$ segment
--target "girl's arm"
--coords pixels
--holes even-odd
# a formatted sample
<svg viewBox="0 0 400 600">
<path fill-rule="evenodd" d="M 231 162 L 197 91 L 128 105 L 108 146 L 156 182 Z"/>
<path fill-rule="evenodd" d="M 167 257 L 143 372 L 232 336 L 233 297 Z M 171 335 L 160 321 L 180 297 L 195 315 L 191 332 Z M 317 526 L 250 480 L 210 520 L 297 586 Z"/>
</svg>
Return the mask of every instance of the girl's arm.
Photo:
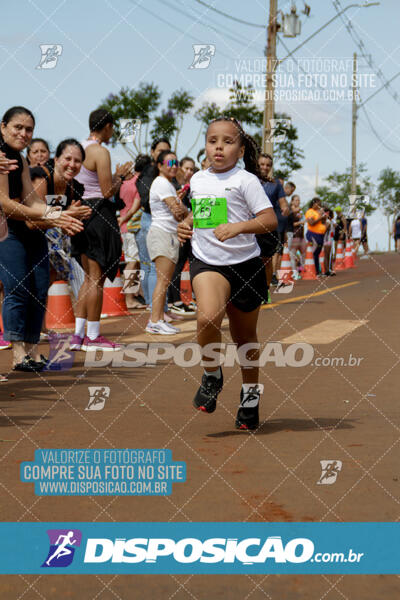
<svg viewBox="0 0 400 600">
<path fill-rule="evenodd" d="M 257 213 L 255 218 L 246 221 L 235 223 L 228 223 L 220 225 L 214 230 L 214 234 L 221 242 L 241 234 L 261 234 L 273 231 L 277 228 L 277 219 L 273 208 L 267 208 Z"/>
</svg>

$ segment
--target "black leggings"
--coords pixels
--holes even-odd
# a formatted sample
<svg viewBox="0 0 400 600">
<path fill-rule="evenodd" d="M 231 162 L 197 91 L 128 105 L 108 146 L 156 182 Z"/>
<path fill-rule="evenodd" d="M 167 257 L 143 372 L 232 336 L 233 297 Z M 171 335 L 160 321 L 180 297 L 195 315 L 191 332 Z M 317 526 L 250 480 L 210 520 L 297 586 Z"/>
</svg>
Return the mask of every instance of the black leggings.
<svg viewBox="0 0 400 600">
<path fill-rule="evenodd" d="M 323 246 L 324 236 L 323 234 L 319 234 L 312 232 L 308 231 L 306 235 L 307 240 L 312 243 L 314 248 L 313 255 L 316 273 L 317 275 L 320 274 L 320 270 L 319 257 Z"/>
</svg>

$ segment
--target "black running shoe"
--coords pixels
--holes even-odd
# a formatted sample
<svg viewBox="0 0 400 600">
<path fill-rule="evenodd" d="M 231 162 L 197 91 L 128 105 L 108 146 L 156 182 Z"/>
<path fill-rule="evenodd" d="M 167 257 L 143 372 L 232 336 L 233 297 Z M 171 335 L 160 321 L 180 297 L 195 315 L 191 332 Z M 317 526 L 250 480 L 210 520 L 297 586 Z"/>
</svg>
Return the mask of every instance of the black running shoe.
<svg viewBox="0 0 400 600">
<path fill-rule="evenodd" d="M 235 423 L 235 428 L 243 430 L 253 430 L 257 428 L 259 424 L 259 411 L 260 389 L 258 386 L 254 386 L 254 388 L 250 388 L 249 392 L 244 395 L 243 389 L 241 390 L 240 399 L 240 404 Z"/>
<path fill-rule="evenodd" d="M 221 369 L 221 377 L 219 378 L 203 374 L 202 378 L 202 382 L 193 400 L 193 404 L 195 408 L 204 412 L 211 413 L 215 411 L 216 407 L 217 397 L 223 386 L 223 375 Z"/>
</svg>

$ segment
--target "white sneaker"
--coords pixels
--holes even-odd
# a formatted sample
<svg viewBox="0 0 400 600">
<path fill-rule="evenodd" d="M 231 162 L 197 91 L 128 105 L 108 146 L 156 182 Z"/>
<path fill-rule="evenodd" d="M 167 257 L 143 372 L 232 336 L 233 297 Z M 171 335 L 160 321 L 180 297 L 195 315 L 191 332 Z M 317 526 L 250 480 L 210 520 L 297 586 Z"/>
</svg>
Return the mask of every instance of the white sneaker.
<svg viewBox="0 0 400 600">
<path fill-rule="evenodd" d="M 179 333 L 180 329 L 177 328 L 162 320 L 160 320 L 156 323 L 152 323 L 154 322 L 149 321 L 146 327 L 146 332 L 155 334 L 166 335 L 173 335 Z"/>
</svg>

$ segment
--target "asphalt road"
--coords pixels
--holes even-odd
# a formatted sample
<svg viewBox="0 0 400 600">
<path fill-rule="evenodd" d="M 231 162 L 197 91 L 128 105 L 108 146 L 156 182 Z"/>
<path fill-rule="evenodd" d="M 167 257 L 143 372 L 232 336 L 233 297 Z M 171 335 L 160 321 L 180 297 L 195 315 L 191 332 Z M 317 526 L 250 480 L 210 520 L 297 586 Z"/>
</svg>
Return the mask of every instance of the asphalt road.
<svg viewBox="0 0 400 600">
<path fill-rule="evenodd" d="M 84 367 L 85 353 L 76 353 L 71 369 L 39 374 L 10 373 L 8 382 L 0 385 L 0 501 L 2 521 L 172 521 L 303 522 L 398 521 L 400 510 L 399 434 L 400 412 L 397 393 L 399 377 L 400 342 L 398 321 L 400 260 L 395 254 L 375 256 L 328 280 L 296 283 L 291 294 L 273 294 L 274 305 L 262 308 L 259 323 L 260 343 L 280 342 L 284 357 L 290 345 L 299 342 L 310 344 L 312 357 L 306 366 L 283 365 L 280 352 L 262 367 L 260 381 L 265 384 L 260 413 L 262 424 L 254 434 L 233 429 L 241 382 L 238 366 L 224 368 L 225 384 L 216 412 L 209 416 L 194 410 L 191 403 L 202 374 L 201 366 L 178 366 L 170 359 L 149 367 Z M 380 597 L 393 600 L 400 595 L 400 577 L 387 575 L 351 576 L 332 575 L 200 576 L 164 575 L 146 576 L 5 576 L 0 576 L 0 597 L 5 600 L 57 599 L 78 598 L 108 600 L 118 599 L 213 600 L 219 598 L 269 600 L 375 600 Z M 174 484 L 171 497 L 35 497 L 33 484 L 19 481 L 20 461 L 32 460 L 36 448 L 169 448 L 175 460 L 187 461 L 187 482 Z M 132 316 L 104 320 L 103 333 L 125 343 L 155 340 L 143 332 L 147 315 L 137 312 Z M 108 386 L 111 392 L 102 410 L 85 410 L 89 400 L 88 386 Z M 322 460 L 342 462 L 334 484 L 320 485 Z M 178 344 L 195 341 L 195 322 L 189 319 L 180 337 L 164 340 Z M 0 373 L 9 372 L 11 352 L 0 352 Z M 224 325 L 223 342 L 230 343 L 229 328 Z"/>
</svg>

